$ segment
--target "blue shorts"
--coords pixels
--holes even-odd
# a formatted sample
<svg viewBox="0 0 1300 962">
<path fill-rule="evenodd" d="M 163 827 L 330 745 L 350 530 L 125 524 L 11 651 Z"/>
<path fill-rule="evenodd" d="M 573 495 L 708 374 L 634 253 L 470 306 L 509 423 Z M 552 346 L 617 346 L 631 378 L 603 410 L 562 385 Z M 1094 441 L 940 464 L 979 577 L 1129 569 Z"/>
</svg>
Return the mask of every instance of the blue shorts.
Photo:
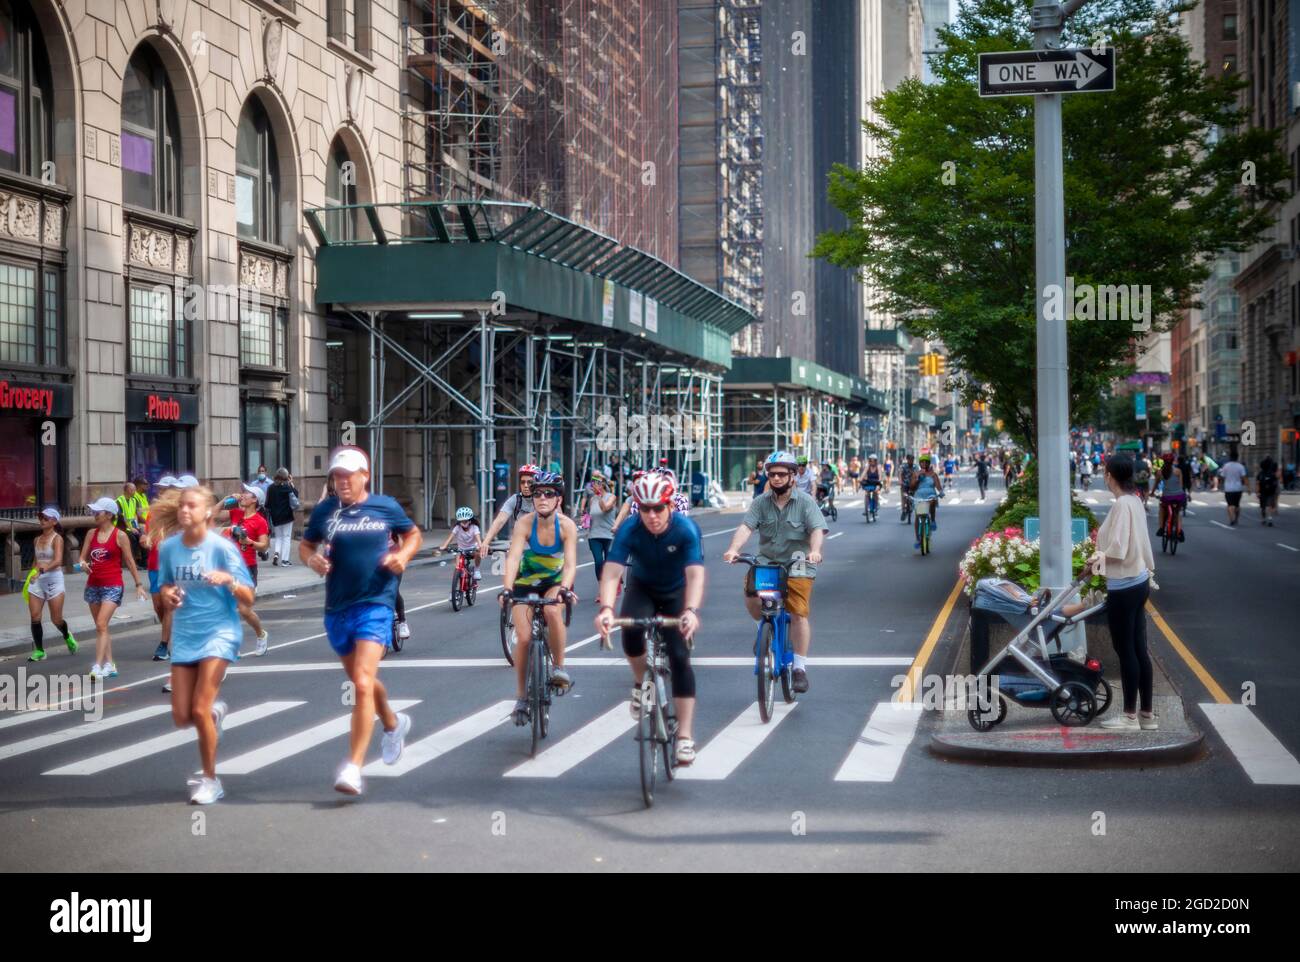
<svg viewBox="0 0 1300 962">
<path fill-rule="evenodd" d="M 356 641 L 368 640 L 387 646 L 391 645 L 394 611 L 388 605 L 373 603 L 360 603 L 335 613 L 325 613 L 325 625 L 327 637 L 334 652 L 342 658 L 354 652 Z"/>
<path fill-rule="evenodd" d="M 124 587 L 120 585 L 116 586 L 88 586 L 84 588 L 83 599 L 88 604 L 96 604 L 108 602 L 120 605 L 123 599 Z"/>
<path fill-rule="evenodd" d="M 157 569 L 148 571 L 149 585 L 149 590 L 151 595 L 159 594 L 160 588 L 160 573 Z"/>
</svg>

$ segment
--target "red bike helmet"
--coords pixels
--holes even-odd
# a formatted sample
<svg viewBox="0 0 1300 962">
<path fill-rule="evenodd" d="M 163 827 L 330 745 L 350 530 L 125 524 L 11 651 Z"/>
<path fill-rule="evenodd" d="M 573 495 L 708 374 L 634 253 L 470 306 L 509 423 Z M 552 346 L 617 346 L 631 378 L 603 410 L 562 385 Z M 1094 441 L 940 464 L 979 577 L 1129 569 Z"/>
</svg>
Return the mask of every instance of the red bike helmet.
<svg viewBox="0 0 1300 962">
<path fill-rule="evenodd" d="M 526 475 L 535 476 L 540 470 L 536 464 L 524 464 L 518 469 L 518 474 L 521 478 Z"/>
<path fill-rule="evenodd" d="M 674 483 L 663 474 L 655 473 L 648 473 L 633 483 L 630 494 L 633 499 L 640 505 L 672 505 L 675 491 Z"/>
</svg>

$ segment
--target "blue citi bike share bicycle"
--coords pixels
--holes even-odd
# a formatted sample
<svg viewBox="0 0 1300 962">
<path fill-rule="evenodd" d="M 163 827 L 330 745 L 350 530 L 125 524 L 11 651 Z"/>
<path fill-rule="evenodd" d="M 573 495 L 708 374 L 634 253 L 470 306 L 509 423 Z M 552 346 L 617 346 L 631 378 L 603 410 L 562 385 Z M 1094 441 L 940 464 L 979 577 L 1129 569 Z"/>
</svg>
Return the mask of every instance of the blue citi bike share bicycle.
<svg viewBox="0 0 1300 962">
<path fill-rule="evenodd" d="M 755 673 L 760 716 L 762 723 L 768 723 L 773 716 L 776 678 L 780 678 L 782 693 L 785 703 L 794 703 L 796 699 L 792 679 L 794 652 L 789 640 L 789 616 L 785 608 L 785 592 L 789 565 L 763 563 L 753 554 L 741 554 L 736 560 L 747 564 L 751 567 L 752 587 L 760 600 L 762 615 L 758 625 L 755 649 Z"/>
</svg>

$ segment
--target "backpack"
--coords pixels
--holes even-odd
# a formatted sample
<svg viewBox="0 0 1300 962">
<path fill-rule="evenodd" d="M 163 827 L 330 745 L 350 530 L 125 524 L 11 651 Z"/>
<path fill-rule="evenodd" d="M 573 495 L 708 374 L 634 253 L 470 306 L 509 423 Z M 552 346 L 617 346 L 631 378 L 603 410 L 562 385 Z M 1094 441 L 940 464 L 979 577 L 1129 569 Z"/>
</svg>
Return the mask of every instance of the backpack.
<svg viewBox="0 0 1300 962">
<path fill-rule="evenodd" d="M 1144 483 L 1149 482 L 1151 475 L 1151 468 L 1149 462 L 1143 461 L 1139 465 L 1134 478 L 1139 482 Z"/>
</svg>

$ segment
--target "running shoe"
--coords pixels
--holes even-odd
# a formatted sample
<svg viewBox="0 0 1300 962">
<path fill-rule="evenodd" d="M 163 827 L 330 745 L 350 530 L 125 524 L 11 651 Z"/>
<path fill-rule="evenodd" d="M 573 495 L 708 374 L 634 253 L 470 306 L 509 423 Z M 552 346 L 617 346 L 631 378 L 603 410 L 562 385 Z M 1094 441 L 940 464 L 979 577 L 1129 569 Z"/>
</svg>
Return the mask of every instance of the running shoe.
<svg viewBox="0 0 1300 962">
<path fill-rule="evenodd" d="M 397 624 L 397 630 L 399 639 L 406 640 L 410 638 L 410 630 L 406 621 L 399 621 Z"/>
<path fill-rule="evenodd" d="M 94 678 L 104 678 L 102 666 L 98 663 L 94 663 L 88 673 L 89 677 Z"/>
<path fill-rule="evenodd" d="M 340 767 L 334 786 L 336 791 L 345 794 L 359 796 L 364 792 L 364 783 L 359 766 L 349 762 Z"/>
<path fill-rule="evenodd" d="M 632 686 L 632 693 L 629 708 L 630 713 L 633 720 L 639 720 L 642 713 L 642 690 L 640 686 Z"/>
<path fill-rule="evenodd" d="M 119 673 L 114 662 L 110 662 L 101 667 L 101 677 L 117 677 Z"/>
<path fill-rule="evenodd" d="M 269 633 L 264 630 L 261 634 L 257 636 L 255 655 L 260 657 L 266 655 L 269 641 Z"/>
<path fill-rule="evenodd" d="M 550 684 L 557 689 L 567 689 L 571 687 L 573 683 L 570 675 L 562 668 L 557 667 L 552 671 Z"/>
<path fill-rule="evenodd" d="M 516 726 L 522 726 L 528 723 L 529 719 L 529 704 L 527 698 L 519 698 L 516 702 L 511 716 Z"/>
<path fill-rule="evenodd" d="M 156 662 L 169 660 L 169 656 L 168 647 L 166 642 L 160 642 L 156 649 L 152 660 Z"/>
<path fill-rule="evenodd" d="M 45 660 L 47 656 L 46 652 L 42 649 L 36 649 L 29 655 L 28 662 L 39 662 Z"/>
<path fill-rule="evenodd" d="M 409 716 L 402 713 L 397 713 L 398 725 L 392 732 L 385 731 L 382 738 L 382 756 L 385 764 L 392 765 L 398 761 L 402 753 L 405 739 L 410 730 L 412 723 Z"/>
<path fill-rule="evenodd" d="M 792 672 L 792 688 L 795 693 L 806 693 L 809 689 L 809 685 L 807 673 L 804 669 L 795 668 Z"/>
<path fill-rule="evenodd" d="M 228 712 L 228 704 L 221 700 L 219 700 L 213 703 L 212 714 L 216 727 L 218 743 L 220 741 L 223 731 L 224 718 Z"/>
<path fill-rule="evenodd" d="M 1142 730 L 1138 718 L 1134 715 L 1129 715 L 1121 712 L 1113 717 L 1100 722 L 1100 728 L 1108 730 L 1131 731 L 1135 731 Z"/>
<path fill-rule="evenodd" d="M 214 803 L 224 796 L 224 789 L 219 779 L 203 777 L 191 795 L 190 804 L 205 805 Z"/>
<path fill-rule="evenodd" d="M 1141 730 L 1158 730 L 1158 720 L 1156 714 L 1139 713 L 1138 719 L 1139 725 Z"/>
<path fill-rule="evenodd" d="M 74 638 L 70 632 L 64 639 L 68 649 L 71 654 L 75 654 L 78 650 L 79 646 L 75 638 Z"/>
<path fill-rule="evenodd" d="M 161 689 L 163 693 L 171 693 L 173 689 L 170 680 L 163 685 Z"/>
</svg>

